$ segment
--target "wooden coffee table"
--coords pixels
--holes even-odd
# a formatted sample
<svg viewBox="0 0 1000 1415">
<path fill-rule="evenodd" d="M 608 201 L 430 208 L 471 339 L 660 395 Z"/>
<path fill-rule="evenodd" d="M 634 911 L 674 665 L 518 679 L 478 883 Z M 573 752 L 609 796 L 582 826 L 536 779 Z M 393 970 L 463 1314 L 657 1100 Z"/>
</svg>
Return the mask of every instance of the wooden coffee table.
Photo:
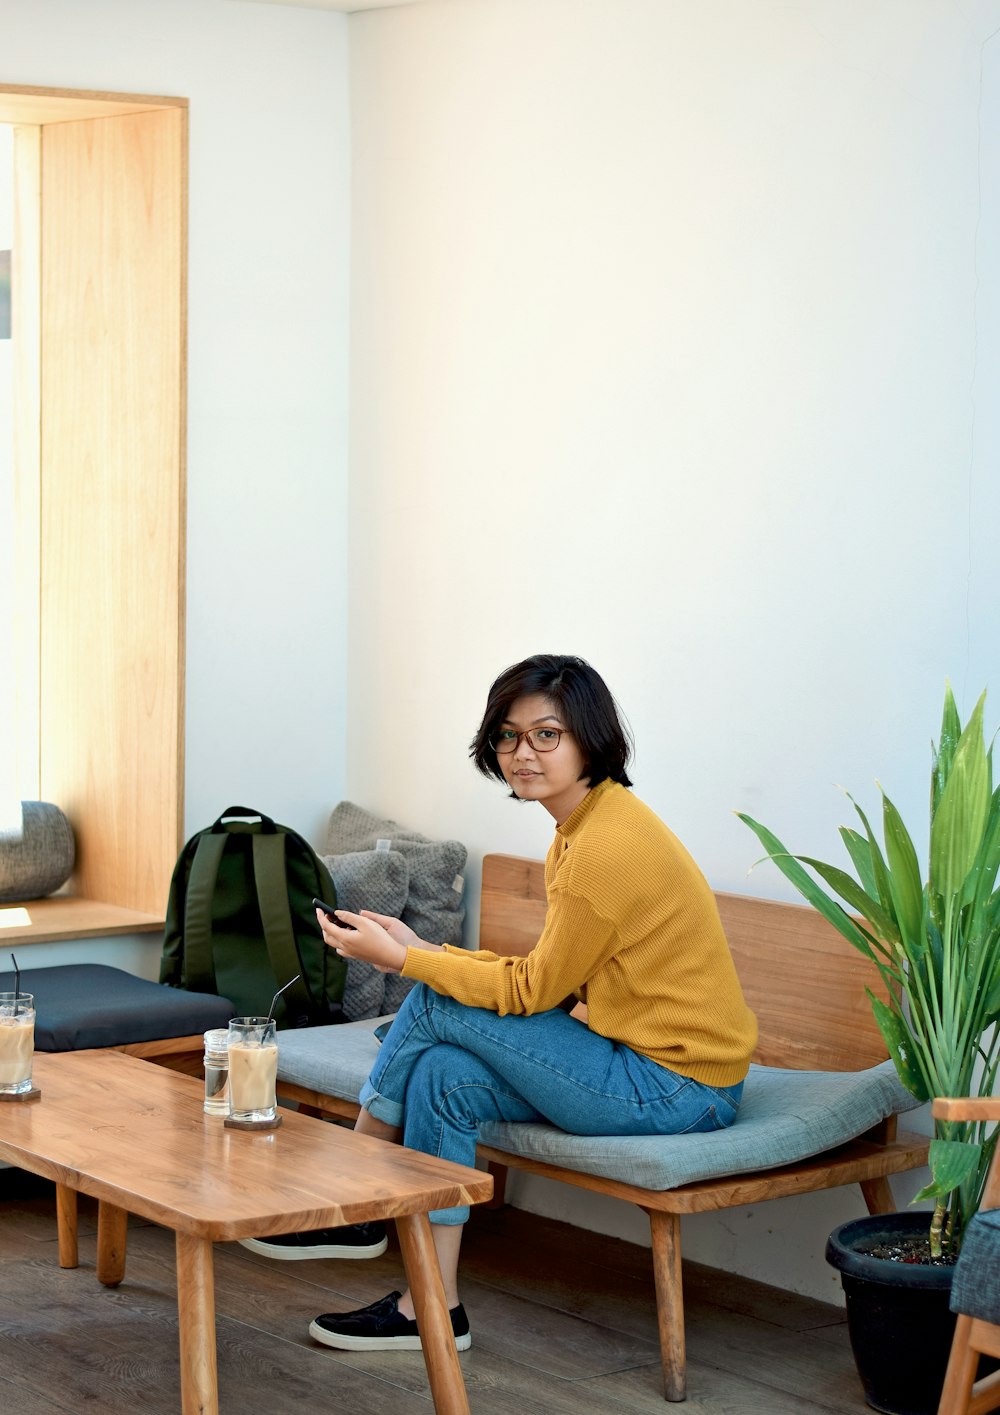
<svg viewBox="0 0 1000 1415">
<path fill-rule="evenodd" d="M 127 1214 L 132 1213 L 176 1231 L 182 1415 L 218 1415 L 213 1243 L 376 1220 L 395 1220 L 415 1306 L 434 1407 L 440 1415 L 468 1415 L 469 1409 L 427 1214 L 432 1210 L 487 1200 L 493 1191 L 491 1176 L 285 1110 L 280 1129 L 256 1134 L 226 1129 L 222 1119 L 204 1115 L 200 1081 L 114 1051 L 36 1054 L 32 1078 L 42 1097 L 32 1103 L 0 1105 L 0 1158 L 56 1182 L 61 1266 L 76 1266 L 76 1192 L 99 1200 L 97 1276 L 105 1285 L 117 1285 L 125 1274 Z"/>
</svg>

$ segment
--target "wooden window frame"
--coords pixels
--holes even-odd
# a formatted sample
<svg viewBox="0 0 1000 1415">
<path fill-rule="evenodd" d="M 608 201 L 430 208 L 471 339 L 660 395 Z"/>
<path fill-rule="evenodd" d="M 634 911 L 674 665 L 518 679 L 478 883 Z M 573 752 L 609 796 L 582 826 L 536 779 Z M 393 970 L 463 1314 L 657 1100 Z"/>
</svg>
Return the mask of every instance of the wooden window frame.
<svg viewBox="0 0 1000 1415">
<path fill-rule="evenodd" d="M 15 128 L 15 251 L 12 277 L 15 350 L 15 485 L 18 543 L 18 718 L 36 728 L 39 798 L 59 804 L 74 826 L 77 866 L 64 893 L 25 905 L 27 921 L 0 908 L 0 944 L 150 932 L 162 928 L 170 875 L 182 842 L 183 792 L 186 383 L 187 103 L 185 99 L 0 85 L 0 120 Z"/>
</svg>

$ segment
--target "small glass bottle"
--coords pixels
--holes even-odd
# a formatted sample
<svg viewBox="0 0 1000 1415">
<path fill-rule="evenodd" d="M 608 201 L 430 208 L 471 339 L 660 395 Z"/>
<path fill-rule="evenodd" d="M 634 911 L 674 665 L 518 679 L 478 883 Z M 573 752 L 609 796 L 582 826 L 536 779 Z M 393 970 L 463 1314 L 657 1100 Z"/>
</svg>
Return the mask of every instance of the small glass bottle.
<svg viewBox="0 0 1000 1415">
<path fill-rule="evenodd" d="M 205 1053 L 204 1058 L 205 1090 L 204 1111 L 209 1114 L 229 1116 L 229 1082 L 228 1029 L 214 1029 L 204 1032 Z"/>
</svg>

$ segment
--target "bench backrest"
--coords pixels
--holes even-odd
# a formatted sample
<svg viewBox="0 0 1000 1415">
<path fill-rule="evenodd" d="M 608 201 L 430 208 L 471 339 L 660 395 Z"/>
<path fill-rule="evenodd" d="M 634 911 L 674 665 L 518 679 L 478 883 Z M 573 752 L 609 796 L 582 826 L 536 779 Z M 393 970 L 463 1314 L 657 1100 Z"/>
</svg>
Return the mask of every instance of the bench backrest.
<svg viewBox="0 0 1000 1415">
<path fill-rule="evenodd" d="M 798 1069 L 859 1071 L 886 1059 L 888 1053 L 873 1016 L 866 988 L 885 996 L 876 968 L 814 910 L 805 906 L 717 892 L 716 899 L 746 1000 L 757 1016 L 761 1033 L 754 1059 L 762 1064 Z M 502 954 L 527 955 L 541 934 L 546 906 L 542 861 L 495 854 L 484 857 L 480 917 L 480 947 Z"/>
</svg>

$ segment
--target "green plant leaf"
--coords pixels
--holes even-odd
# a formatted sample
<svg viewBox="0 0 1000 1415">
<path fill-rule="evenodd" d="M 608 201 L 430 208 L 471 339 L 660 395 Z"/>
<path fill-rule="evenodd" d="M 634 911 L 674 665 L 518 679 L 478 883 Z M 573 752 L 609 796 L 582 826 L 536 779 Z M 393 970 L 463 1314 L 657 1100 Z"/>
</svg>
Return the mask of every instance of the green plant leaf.
<svg viewBox="0 0 1000 1415">
<path fill-rule="evenodd" d="M 989 809 L 989 770 L 983 740 L 982 719 L 985 692 L 980 698 L 960 738 L 931 822 L 930 863 L 933 886 L 946 898 L 958 896 L 970 871 L 975 863 Z"/>
<path fill-rule="evenodd" d="M 993 960 L 993 969 L 990 977 L 985 981 L 982 1002 L 982 1010 L 985 1026 L 993 1025 L 1000 1017 L 1000 958 Z"/>
<path fill-rule="evenodd" d="M 885 913 L 878 901 L 865 891 L 860 884 L 844 871 L 811 857 L 799 856 L 799 860 L 817 872 L 844 902 L 864 916 L 872 926 L 875 933 L 882 941 L 890 944 L 898 939 L 899 935 L 893 919 Z"/>
<path fill-rule="evenodd" d="M 853 865 L 866 892 L 877 900 L 878 892 L 870 849 L 867 839 L 858 832 L 848 827 L 841 827 L 839 832 L 851 858 Z"/>
<path fill-rule="evenodd" d="M 946 681 L 945 698 L 939 743 L 934 752 L 932 776 L 931 815 L 935 814 L 940 797 L 949 776 L 956 748 L 961 736 L 962 728 L 950 683 Z"/>
<path fill-rule="evenodd" d="M 874 877 L 877 895 L 884 911 L 888 914 L 893 913 L 893 904 L 887 868 L 880 849 L 865 813 L 850 794 L 846 793 L 863 824 L 870 855 L 871 866 Z"/>
<path fill-rule="evenodd" d="M 929 1146 L 929 1161 L 932 1177 L 930 1183 L 914 1196 L 914 1202 L 945 1197 L 958 1188 L 976 1173 L 980 1162 L 982 1145 L 971 1141 L 941 1139 L 935 1138 Z"/>
<path fill-rule="evenodd" d="M 773 833 L 744 813 L 737 812 L 737 816 L 751 829 L 763 845 L 768 857 L 785 875 L 809 903 L 831 923 L 844 937 L 869 958 L 874 957 L 869 941 L 841 905 L 831 899 Z"/>
<path fill-rule="evenodd" d="M 931 1100 L 931 1093 L 926 1083 L 923 1072 L 915 1060 L 920 1051 L 905 1021 L 899 1013 L 868 990 L 874 1016 L 901 1081 L 919 1101 Z"/>
<path fill-rule="evenodd" d="M 968 925 L 969 937 L 975 937 L 981 933 L 983 921 L 1000 866 L 1000 786 L 991 797 L 988 815 L 974 866 L 967 878 L 962 903 L 972 903 L 972 908 Z"/>
<path fill-rule="evenodd" d="M 909 834 L 896 808 L 883 791 L 883 830 L 887 857 L 889 886 L 901 934 L 908 940 L 918 940 L 922 934 L 923 888 L 916 852 Z"/>
</svg>

